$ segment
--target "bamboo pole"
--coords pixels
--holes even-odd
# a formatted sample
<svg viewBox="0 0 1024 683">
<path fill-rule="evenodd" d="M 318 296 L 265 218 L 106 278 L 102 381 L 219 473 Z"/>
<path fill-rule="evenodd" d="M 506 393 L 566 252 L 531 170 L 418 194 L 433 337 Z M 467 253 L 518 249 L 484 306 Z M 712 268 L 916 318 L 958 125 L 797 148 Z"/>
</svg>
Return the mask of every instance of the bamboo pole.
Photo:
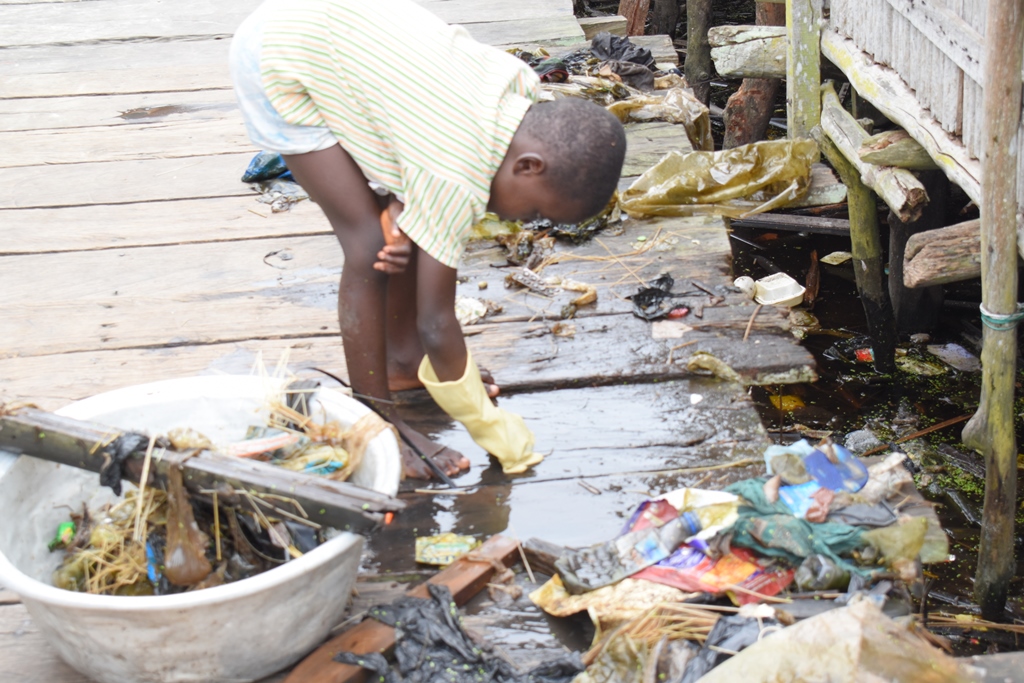
<svg viewBox="0 0 1024 683">
<path fill-rule="evenodd" d="M 1014 569 L 1014 521 L 1016 490 L 1016 442 L 1014 430 L 1014 388 L 1017 347 L 1016 321 L 1000 320 L 1000 316 L 1012 318 L 1017 312 L 1016 214 L 1017 134 L 1021 117 L 1022 80 L 1021 75 L 1024 40 L 1024 12 L 1020 0 L 989 0 L 985 36 L 984 142 L 981 191 L 982 317 L 984 324 L 982 393 L 979 408 L 963 430 L 964 443 L 984 453 L 986 464 L 986 491 L 974 596 L 986 619 L 1001 619 Z"/>
<path fill-rule="evenodd" d="M 895 372 L 895 357 L 896 337 L 894 316 L 886 284 L 877 213 L 876 194 L 862 182 L 859 171 L 818 126 L 811 133 L 828 161 L 836 170 L 847 189 L 851 244 L 857 289 L 863 305 L 872 341 L 875 369 L 882 374 Z"/>
<path fill-rule="evenodd" d="M 822 0 L 786 0 L 786 21 L 788 41 L 786 85 L 787 89 L 788 135 L 790 139 L 810 137 L 811 131 L 819 123 L 821 106 L 820 85 L 820 45 L 822 9 Z"/>
</svg>

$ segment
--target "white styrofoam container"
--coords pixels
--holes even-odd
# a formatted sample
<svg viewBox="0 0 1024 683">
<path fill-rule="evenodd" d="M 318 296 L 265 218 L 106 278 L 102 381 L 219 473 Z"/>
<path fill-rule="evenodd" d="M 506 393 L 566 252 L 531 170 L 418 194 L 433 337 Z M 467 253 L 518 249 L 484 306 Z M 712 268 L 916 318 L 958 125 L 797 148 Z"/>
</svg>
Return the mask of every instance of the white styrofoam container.
<svg viewBox="0 0 1024 683">
<path fill-rule="evenodd" d="M 50 553 L 45 545 L 72 508 L 94 507 L 115 499 L 109 489 L 101 488 L 96 474 L 29 457 L 20 457 L 6 471 L 0 466 L 0 583 L 19 595 L 40 631 L 68 664 L 101 683 L 238 683 L 256 680 L 289 666 L 324 640 L 345 610 L 358 569 L 363 543 L 362 536 L 343 532 L 302 557 L 254 577 L 218 587 L 175 595 L 143 597 L 98 596 L 61 590 L 51 585 L 50 576 L 61 560 L 61 553 Z M 191 426 L 217 442 L 242 440 L 248 425 L 258 423 L 271 388 L 265 378 L 245 376 L 204 376 L 141 385 L 106 393 L 69 405 L 56 413 L 121 428 L 161 434 L 176 426 Z M 391 496 L 397 492 L 401 469 L 398 445 L 389 430 L 372 440 L 364 459 L 350 481 Z M 314 411 L 349 425 L 370 410 L 353 399 L 333 391 L 320 389 L 313 403 Z"/>
<path fill-rule="evenodd" d="M 764 305 L 778 305 L 791 307 L 800 304 L 803 300 L 805 288 L 786 273 L 780 272 L 755 281 L 754 298 L 757 303 Z"/>
</svg>

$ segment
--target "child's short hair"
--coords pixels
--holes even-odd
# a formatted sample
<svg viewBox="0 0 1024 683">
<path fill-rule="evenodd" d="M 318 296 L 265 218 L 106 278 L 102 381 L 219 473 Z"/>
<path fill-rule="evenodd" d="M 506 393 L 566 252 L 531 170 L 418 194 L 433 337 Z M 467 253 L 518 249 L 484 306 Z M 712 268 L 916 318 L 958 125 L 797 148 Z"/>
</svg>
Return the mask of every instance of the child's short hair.
<svg viewBox="0 0 1024 683">
<path fill-rule="evenodd" d="M 599 105 L 580 98 L 563 98 L 554 101 L 535 104 L 529 109 L 520 126 L 523 132 L 545 145 L 549 153 L 546 160 L 552 180 L 566 196 L 567 200 L 579 202 L 589 216 L 597 214 L 607 205 L 619 182 L 626 149 L 625 131 L 619 119 Z"/>
</svg>

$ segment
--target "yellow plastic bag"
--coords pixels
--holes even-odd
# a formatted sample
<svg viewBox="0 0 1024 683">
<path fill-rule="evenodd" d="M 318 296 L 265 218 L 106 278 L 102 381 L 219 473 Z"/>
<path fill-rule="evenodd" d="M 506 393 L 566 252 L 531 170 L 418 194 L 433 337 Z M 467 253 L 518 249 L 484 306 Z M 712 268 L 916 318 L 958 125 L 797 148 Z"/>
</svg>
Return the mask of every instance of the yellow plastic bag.
<svg viewBox="0 0 1024 683">
<path fill-rule="evenodd" d="M 664 121 L 683 125 L 692 145 L 695 150 L 710 151 L 714 149 L 709 112 L 708 108 L 694 96 L 690 89 L 673 88 L 662 95 L 635 96 L 609 105 L 607 109 L 614 114 L 624 123 L 632 121 Z"/>
<path fill-rule="evenodd" d="M 696 151 L 685 154 L 676 151 L 670 152 L 639 178 L 620 198 L 620 207 L 632 217 L 664 216 L 720 215 L 739 218 L 780 208 L 804 196 L 810 184 L 811 167 L 820 154 L 813 140 L 780 140 L 760 142 L 717 152 Z"/>
</svg>

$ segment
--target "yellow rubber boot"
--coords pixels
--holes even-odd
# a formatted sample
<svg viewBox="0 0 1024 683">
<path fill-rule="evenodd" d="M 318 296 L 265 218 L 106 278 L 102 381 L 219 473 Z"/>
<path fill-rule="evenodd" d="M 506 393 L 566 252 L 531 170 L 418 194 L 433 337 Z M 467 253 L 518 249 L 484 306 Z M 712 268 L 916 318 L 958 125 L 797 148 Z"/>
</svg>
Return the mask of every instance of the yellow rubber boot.
<svg viewBox="0 0 1024 683">
<path fill-rule="evenodd" d="M 478 368 L 467 351 L 467 365 L 463 376 L 458 380 L 447 382 L 439 381 L 428 357 L 424 356 L 417 375 L 437 404 L 451 417 L 464 425 L 476 443 L 498 459 L 506 474 L 519 474 L 543 460 L 543 455 L 533 452 L 534 437 L 519 415 L 506 411 L 494 405 L 488 396 Z"/>
</svg>

